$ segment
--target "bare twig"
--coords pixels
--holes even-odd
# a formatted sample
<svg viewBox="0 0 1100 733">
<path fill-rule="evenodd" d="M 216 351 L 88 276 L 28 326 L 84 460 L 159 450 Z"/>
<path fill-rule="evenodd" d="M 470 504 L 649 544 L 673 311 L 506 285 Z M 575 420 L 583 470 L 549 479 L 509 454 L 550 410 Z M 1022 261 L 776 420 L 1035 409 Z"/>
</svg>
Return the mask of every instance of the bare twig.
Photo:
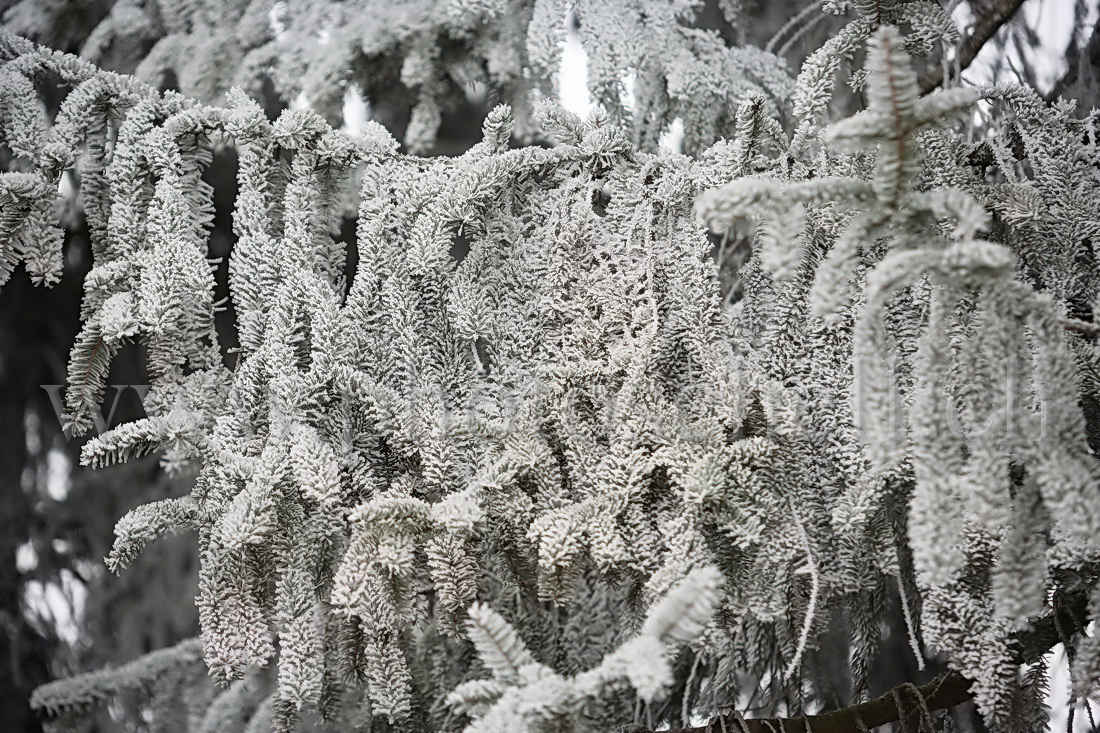
<svg viewBox="0 0 1100 733">
<path fill-rule="evenodd" d="M 772 37 L 763 48 L 767 52 L 774 52 L 780 40 L 786 35 L 794 31 L 798 25 L 802 24 L 810 20 L 816 20 L 815 16 L 822 15 L 820 2 L 813 0 L 800 11 L 788 20 Z"/>
</svg>

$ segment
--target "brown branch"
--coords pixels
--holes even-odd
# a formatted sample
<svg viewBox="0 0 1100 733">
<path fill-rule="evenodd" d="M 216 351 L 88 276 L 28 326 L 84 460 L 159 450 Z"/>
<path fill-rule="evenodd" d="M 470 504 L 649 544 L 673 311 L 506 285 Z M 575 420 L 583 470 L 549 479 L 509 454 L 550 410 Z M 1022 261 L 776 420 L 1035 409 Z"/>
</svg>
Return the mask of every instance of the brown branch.
<svg viewBox="0 0 1100 733">
<path fill-rule="evenodd" d="M 1100 324 L 1069 318 L 1063 318 L 1058 321 L 1065 329 L 1091 336 L 1095 336 L 1100 335 Z"/>
<path fill-rule="evenodd" d="M 867 729 L 906 718 L 922 709 L 921 698 L 930 711 L 951 708 L 970 699 L 969 689 L 971 682 L 953 670 L 918 688 L 910 684 L 902 685 L 873 700 L 831 712 L 802 718 L 775 719 L 740 719 L 735 715 L 725 715 L 723 720 L 716 719 L 704 726 L 692 728 L 674 729 L 668 733 L 705 733 L 709 731 L 727 730 L 731 733 L 774 733 L 781 730 L 785 733 L 807 733 L 807 722 L 811 733 L 860 733 L 860 720 Z"/>
<path fill-rule="evenodd" d="M 791 718 L 747 719 L 736 713 L 722 715 L 699 727 L 674 729 L 667 733 L 713 733 L 717 731 L 740 733 L 857 733 L 892 722 L 902 721 L 913 715 L 952 708 L 971 699 L 969 688 L 972 682 L 953 670 L 918 688 L 911 683 L 905 683 L 870 701 L 819 715 Z M 1035 662 L 1063 639 L 1064 629 L 1082 631 L 1087 597 L 1079 592 L 1055 604 L 1055 611 L 1015 635 L 1011 643 L 1017 663 Z M 635 728 L 633 733 L 649 733 L 643 728 Z"/>
<path fill-rule="evenodd" d="M 984 46 L 997 32 L 1000 28 L 1014 16 L 1024 0 L 996 0 L 989 9 L 978 18 L 971 33 L 959 46 L 957 59 L 960 73 L 969 67 Z M 922 94 L 930 92 L 942 85 L 944 78 L 944 71 L 941 63 L 928 69 L 919 81 Z"/>
</svg>

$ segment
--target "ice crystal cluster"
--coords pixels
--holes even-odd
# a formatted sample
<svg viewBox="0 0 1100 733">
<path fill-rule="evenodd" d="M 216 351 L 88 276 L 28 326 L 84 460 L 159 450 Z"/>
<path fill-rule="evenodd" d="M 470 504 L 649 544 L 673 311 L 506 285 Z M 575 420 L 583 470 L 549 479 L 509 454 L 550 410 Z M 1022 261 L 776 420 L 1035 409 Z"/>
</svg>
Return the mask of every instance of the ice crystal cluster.
<svg viewBox="0 0 1100 733">
<path fill-rule="evenodd" d="M 1097 124 L 1020 86 L 952 87 L 920 96 L 911 58 L 955 37 L 950 21 L 932 2 L 830 2 L 853 19 L 793 77 L 758 50 L 716 50 L 717 37 L 678 24 L 694 3 L 579 2 L 593 46 L 593 82 L 605 107 L 584 118 L 526 95 L 553 67 L 551 34 L 564 2 L 442 2 L 426 26 L 417 3 L 378 3 L 384 14 L 355 20 L 337 3 L 305 3 L 271 22 L 262 3 L 118 3 L 95 34 L 94 53 L 125 48 L 122 31 L 156 38 L 137 71 L 146 77 L 188 57 L 236 77 L 177 71 L 185 91 L 226 90 L 217 104 L 154 88 L 8 34 L 0 37 L 0 132 L 15 161 L 0 177 L 0 275 L 6 280 L 21 262 L 35 283 L 52 284 L 61 276 L 63 235 L 52 215 L 60 178 L 76 174 L 94 251 L 65 399 L 74 431 L 90 429 L 113 356 L 128 343 L 142 343 L 152 384 L 145 417 L 87 441 L 82 458 L 97 468 L 161 450 L 166 468 L 195 474 L 192 494 L 142 506 L 119 520 L 108 567 L 119 572 L 162 532 L 185 528 L 198 536 L 200 638 L 118 668 L 43 686 L 32 703 L 62 723 L 126 687 L 152 689 L 151 722 L 162 730 L 289 730 L 321 720 L 336 730 L 592 731 L 713 716 L 763 679 L 790 717 L 816 709 L 819 669 L 805 661 L 837 622 L 849 641 L 853 700 L 865 695 L 887 597 L 900 597 L 917 659 L 938 656 L 966 677 L 983 718 L 995 731 L 1032 731 L 1044 725 L 1042 657 L 1022 658 L 1018 634 L 1070 604 L 1100 615 L 1100 471 L 1085 410 L 1100 396 Z M 400 63 L 401 82 L 419 90 L 410 137 L 430 136 L 444 89 L 472 67 L 514 95 L 550 146 L 510 148 L 516 116 L 503 104 L 485 119 L 483 141 L 453 159 L 408 156 L 379 124 L 346 134 L 306 107 L 269 119 L 245 91 L 257 67 L 284 79 L 332 78 L 373 58 Z M 226 264 L 207 259 L 213 191 L 202 175 L 220 146 L 238 152 L 233 251 Z M 750 232 L 752 255 L 740 274 L 743 297 L 725 308 L 709 232 Z M 835 73 L 864 48 L 867 64 L 848 81 L 865 95 L 867 109 L 830 125 L 827 113 Z M 1099 637 L 1067 627 L 1077 696 L 1100 690 Z M 655 151 L 653 132 L 675 115 L 698 124 L 696 157 Z M 215 268 L 227 267 L 238 343 L 228 356 L 216 327 Z M 997 112 L 991 134 L 969 141 L 957 124 L 981 105 Z M 615 89 L 624 68 L 638 71 L 633 119 Z M 357 206 L 354 274 L 338 225 Z M 46 115 L 41 90 L 60 85 L 67 93 L 57 115 Z M 322 15 L 340 42 L 305 48 Z M 240 23 L 208 17 L 221 6 Z"/>
</svg>

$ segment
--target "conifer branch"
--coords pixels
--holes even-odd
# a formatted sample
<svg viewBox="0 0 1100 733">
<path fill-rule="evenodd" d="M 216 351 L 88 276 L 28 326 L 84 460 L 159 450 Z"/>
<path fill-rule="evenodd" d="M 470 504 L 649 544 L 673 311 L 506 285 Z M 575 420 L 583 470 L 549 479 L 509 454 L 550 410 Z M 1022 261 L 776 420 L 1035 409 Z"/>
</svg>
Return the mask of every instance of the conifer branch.
<svg viewBox="0 0 1100 733">
<path fill-rule="evenodd" d="M 208 705 L 205 731 L 267 699 L 248 729 L 292 733 L 302 711 L 347 728 L 366 711 L 397 729 L 454 730 L 468 714 L 467 731 L 611 730 L 640 699 L 652 726 L 720 706 L 744 669 L 795 669 L 834 612 L 851 612 L 853 698 L 865 691 L 889 585 L 896 581 L 919 605 L 920 647 L 955 671 L 921 688 L 907 683 L 875 701 L 801 720 L 715 719 L 726 730 L 858 730 L 971 700 L 992 730 L 1040 730 L 1046 723 L 1043 652 L 1084 632 L 1076 617 L 1100 618 L 1097 461 L 1085 412 L 1100 387 L 1100 359 L 1067 329 L 1095 335 L 1097 326 L 1061 316 L 1090 312 L 1098 276 L 1087 248 L 1100 239 L 1095 130 L 1021 85 L 947 88 L 922 97 L 910 55 L 956 44 L 957 28 L 933 0 L 856 0 L 857 17 L 807 60 L 796 86 L 774 53 L 726 47 L 665 0 L 576 2 L 594 96 L 605 106 L 584 118 L 548 102 L 529 110 L 527 88 L 555 68 L 565 0 L 534 0 L 531 27 L 498 39 L 480 35 L 514 19 L 506 0 L 457 3 L 400 42 L 371 16 L 372 51 L 396 64 L 416 103 L 403 141 L 410 151 L 431 145 L 453 87 L 503 74 L 519 95 L 486 117 L 482 142 L 458 157 L 412 157 L 377 123 L 348 134 L 299 104 L 273 119 L 241 90 L 212 98 L 262 68 L 320 87 L 362 49 L 357 24 L 327 17 L 324 62 L 275 43 L 317 36 L 306 27 L 255 38 L 240 80 L 225 78 L 221 34 L 199 49 L 178 32 L 152 56 L 153 76 L 198 66 L 207 76 L 193 99 L 132 82 L 0 33 L 0 139 L 21 161 L 0 177 L 0 285 L 20 262 L 41 285 L 59 276 L 63 240 L 52 216 L 62 170 L 79 175 L 93 252 L 66 396 L 78 428 L 95 426 L 113 357 L 134 340 L 146 345 L 150 377 L 145 418 L 99 435 L 84 452 L 91 464 L 112 464 L 163 450 L 166 470 L 193 460 L 199 470 L 190 496 L 142 505 L 121 520 L 108 565 L 118 570 L 164 532 L 192 527 L 199 545 L 198 614 L 203 639 L 184 655 L 219 682 L 242 681 Z M 216 209 L 208 172 L 221 145 L 239 152 L 228 283 L 241 348 L 233 367 L 224 366 L 215 315 L 224 309 L 210 244 Z M 752 257 L 737 274 L 743 298 L 729 313 L 694 209 L 713 228 L 741 238 L 753 220 Z M 73 698 L 84 708 L 150 677 L 161 691 L 176 683 L 153 655 L 124 679 L 78 679 Z M 866 63 L 848 82 L 867 91 L 867 110 L 831 121 L 836 73 L 867 47 Z M 976 150 L 951 124 L 982 98 L 1009 111 Z M 1100 688 L 1100 641 L 1076 643 L 1074 693 L 1083 698 Z M 1001 9 L 982 19 L 957 56 L 967 65 L 1023 0 L 989 0 Z M 688 155 L 652 154 L 670 119 L 683 118 Z M 805 709 L 834 704 L 832 681 L 804 673 Z M 677 650 L 686 644 L 715 671 L 684 677 Z M 638 71 L 634 116 L 620 105 L 624 64 Z M 51 123 L 41 91 L 59 80 L 71 88 Z M 1014 634 L 1043 611 L 1053 585 L 1058 618 Z M 510 146 L 537 124 L 554 147 Z M 1062 599 L 1091 592 L 1089 611 L 1066 615 Z M 67 714 L 65 683 L 40 708 Z M 797 123 L 790 137 L 773 107 L 787 104 Z M 478 680 L 469 645 L 471 641 L 494 680 Z M 357 204 L 355 240 L 339 235 Z M 439 57 L 438 30 L 456 29 Z"/>
</svg>

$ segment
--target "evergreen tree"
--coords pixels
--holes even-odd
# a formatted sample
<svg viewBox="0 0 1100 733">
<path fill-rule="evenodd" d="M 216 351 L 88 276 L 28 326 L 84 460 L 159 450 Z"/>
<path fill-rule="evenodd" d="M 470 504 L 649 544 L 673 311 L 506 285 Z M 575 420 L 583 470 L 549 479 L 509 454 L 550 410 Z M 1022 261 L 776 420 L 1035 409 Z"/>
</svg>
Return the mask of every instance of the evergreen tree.
<svg viewBox="0 0 1100 733">
<path fill-rule="evenodd" d="M 1100 611 L 1100 471 L 1096 409 L 1100 395 L 1098 116 L 1019 84 L 945 82 L 940 56 L 955 46 L 962 67 L 1021 3 L 997 2 L 963 41 L 946 11 L 929 0 L 811 3 L 762 48 L 745 30 L 747 11 L 737 2 L 461 0 L 408 2 L 126 1 L 85 7 L 88 24 L 63 25 L 71 0 L 23 0 L 7 12 L 0 36 L 0 284 L 68 287 L 79 218 L 56 210 L 59 186 L 76 188 L 90 253 L 63 398 L 66 431 L 87 437 L 80 460 L 104 473 L 156 476 L 145 502 L 118 518 L 106 568 L 158 562 L 175 585 L 187 576 L 187 553 L 153 556 L 145 547 L 181 529 L 197 557 L 196 638 L 179 639 L 191 616 L 143 619 L 149 642 L 129 662 L 41 685 L 29 702 L 53 727 L 81 729 L 110 701 L 120 726 L 168 731 L 607 731 L 624 726 L 856 731 L 912 717 L 924 731 L 967 723 L 954 709 L 970 700 L 991 731 L 1035 731 L 1046 727 L 1047 652 L 1059 642 L 1070 652 L 1074 701 L 1100 694 L 1100 643 L 1088 627 Z M 589 88 L 599 107 L 580 117 L 552 101 L 567 11 L 588 54 Z M 142 414 L 104 425 L 112 365 L 138 352 L 150 383 Z M 473 109 L 469 87 L 487 89 L 480 141 L 458 156 L 433 156 L 444 114 Z M 899 621 L 914 675 L 885 694 L 874 678 L 883 627 Z M 793 76 L 785 58 L 825 10 L 836 28 Z M 217 170 L 235 174 L 230 243 L 216 241 Z M 340 127 L 346 98 L 367 98 L 375 119 L 355 131 Z M 714 261 L 740 238 L 748 252 L 734 274 Z M 675 123 L 684 127 L 684 155 L 660 143 Z M 834 79 L 843 70 L 852 96 L 839 98 Z"/>
</svg>

